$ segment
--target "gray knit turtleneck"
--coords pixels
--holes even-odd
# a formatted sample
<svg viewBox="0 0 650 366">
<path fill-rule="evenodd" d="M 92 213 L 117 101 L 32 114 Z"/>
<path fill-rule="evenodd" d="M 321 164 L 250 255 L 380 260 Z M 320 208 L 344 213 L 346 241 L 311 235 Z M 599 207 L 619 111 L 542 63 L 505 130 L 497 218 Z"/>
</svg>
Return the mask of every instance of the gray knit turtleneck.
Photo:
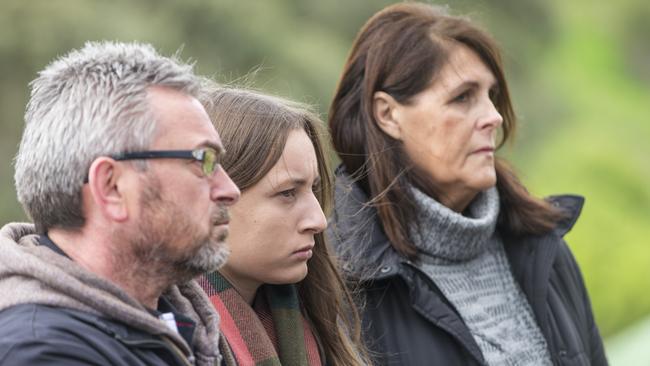
<svg viewBox="0 0 650 366">
<path fill-rule="evenodd" d="M 413 187 L 412 191 L 418 207 L 418 222 L 411 226 L 411 238 L 422 254 L 419 266 L 434 282 L 459 313 L 479 347 L 488 365 L 552 365 L 546 342 L 533 316 L 532 310 L 523 293 L 513 278 L 501 240 L 495 230 L 499 209 L 499 197 L 495 187 L 479 194 L 468 207 L 465 216 L 451 210 Z"/>
</svg>

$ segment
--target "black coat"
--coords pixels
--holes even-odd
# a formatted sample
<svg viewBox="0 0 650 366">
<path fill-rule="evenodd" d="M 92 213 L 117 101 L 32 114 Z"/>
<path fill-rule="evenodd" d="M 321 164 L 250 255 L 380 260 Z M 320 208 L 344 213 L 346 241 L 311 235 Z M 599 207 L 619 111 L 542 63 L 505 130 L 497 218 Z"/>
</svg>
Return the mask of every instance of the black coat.
<svg viewBox="0 0 650 366">
<path fill-rule="evenodd" d="M 8 308 L 1 312 L 0 321 L 0 365 L 14 366 L 23 365 L 50 365 L 54 366 L 109 365 L 139 366 L 160 365 L 191 365 L 182 352 L 160 337 L 145 333 L 118 322 L 84 312 L 68 309 L 32 304 L 26 304 Z"/>
<path fill-rule="evenodd" d="M 329 230 L 330 240 L 343 260 L 345 272 L 354 280 L 360 281 L 360 292 L 365 303 L 361 308 L 365 340 L 377 365 L 485 365 L 481 351 L 460 316 L 433 282 L 414 265 L 394 251 L 384 233 L 373 209 L 362 204 L 368 200 L 358 186 L 349 183 L 346 177 L 339 174 L 336 190 L 336 204 Z M 584 202 L 583 198 L 575 196 L 560 196 L 552 200 L 570 213 L 570 217 L 559 224 L 555 231 L 543 236 L 526 238 L 515 241 L 505 240 L 504 246 L 515 279 L 521 287 L 532 308 L 536 320 L 546 340 L 554 365 L 565 366 L 607 365 L 601 338 L 594 320 L 589 299 L 577 263 L 562 237 L 575 223 Z"/>
</svg>

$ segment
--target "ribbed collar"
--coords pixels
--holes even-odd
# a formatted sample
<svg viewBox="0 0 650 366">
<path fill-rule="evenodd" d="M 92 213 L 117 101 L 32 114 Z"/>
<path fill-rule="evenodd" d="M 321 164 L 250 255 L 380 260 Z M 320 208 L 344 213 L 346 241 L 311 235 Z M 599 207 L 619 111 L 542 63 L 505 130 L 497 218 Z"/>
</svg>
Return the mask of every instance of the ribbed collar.
<svg viewBox="0 0 650 366">
<path fill-rule="evenodd" d="M 432 257 L 455 262 L 471 260 L 486 250 L 490 238 L 494 232 L 499 212 L 499 198 L 497 189 L 494 187 L 480 193 L 476 197 L 470 204 L 466 212 L 467 216 L 458 213 L 439 203 L 416 188 L 412 186 L 412 193 L 418 209 L 417 220 L 410 228 L 411 239 L 421 252 Z"/>
</svg>

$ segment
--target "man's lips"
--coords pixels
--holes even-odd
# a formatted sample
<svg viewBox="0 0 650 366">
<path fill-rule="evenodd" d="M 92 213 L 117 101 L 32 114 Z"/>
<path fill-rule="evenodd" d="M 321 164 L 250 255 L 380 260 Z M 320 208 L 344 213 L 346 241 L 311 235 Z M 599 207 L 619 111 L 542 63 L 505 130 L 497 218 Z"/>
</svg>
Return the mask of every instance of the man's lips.
<svg viewBox="0 0 650 366">
<path fill-rule="evenodd" d="M 227 209 L 221 208 L 219 208 L 219 209 L 216 213 L 212 215 L 212 223 L 214 226 L 227 225 L 229 224 L 230 220 L 230 215 Z"/>
<path fill-rule="evenodd" d="M 217 217 L 213 217 L 212 222 L 213 225 L 216 226 L 224 225 L 228 225 L 230 221 L 230 219 L 229 215 L 218 215 Z"/>
<path fill-rule="evenodd" d="M 214 226 L 226 225 L 229 224 L 230 220 L 230 214 L 228 208 L 224 206 L 217 206 L 215 211 L 211 213 L 211 221 Z"/>
</svg>

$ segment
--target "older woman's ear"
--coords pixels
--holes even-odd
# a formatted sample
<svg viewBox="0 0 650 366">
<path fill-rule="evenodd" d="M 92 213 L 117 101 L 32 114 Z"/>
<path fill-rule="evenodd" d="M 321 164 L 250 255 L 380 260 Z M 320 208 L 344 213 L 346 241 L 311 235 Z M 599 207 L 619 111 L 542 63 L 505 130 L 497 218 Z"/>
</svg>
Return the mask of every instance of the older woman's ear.
<svg viewBox="0 0 650 366">
<path fill-rule="evenodd" d="M 382 131 L 394 139 L 401 140 L 402 133 L 399 116 L 400 104 L 391 96 L 387 93 L 382 91 L 376 91 L 373 96 L 373 110 L 374 118 L 377 124 Z"/>
</svg>

